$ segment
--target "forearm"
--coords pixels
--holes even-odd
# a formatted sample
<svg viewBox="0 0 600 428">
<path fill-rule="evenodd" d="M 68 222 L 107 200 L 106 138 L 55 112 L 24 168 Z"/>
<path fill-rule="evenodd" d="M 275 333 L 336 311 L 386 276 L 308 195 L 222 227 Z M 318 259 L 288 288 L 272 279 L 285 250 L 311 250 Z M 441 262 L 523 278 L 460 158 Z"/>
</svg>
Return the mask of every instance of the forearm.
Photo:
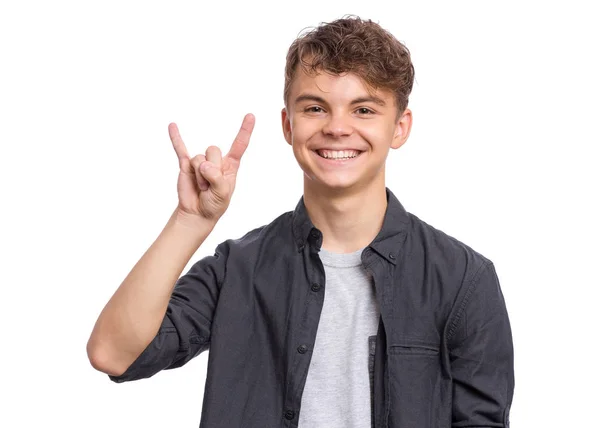
<svg viewBox="0 0 600 428">
<path fill-rule="evenodd" d="M 95 325 L 87 345 L 88 358 L 95 368 L 108 374 L 117 375 L 122 373 L 143 351 L 156 335 L 165 315 L 173 288 L 187 263 L 214 228 L 216 221 L 200 220 L 192 223 L 180 221 L 175 211 L 158 237 L 136 264 L 103 309 Z"/>
</svg>

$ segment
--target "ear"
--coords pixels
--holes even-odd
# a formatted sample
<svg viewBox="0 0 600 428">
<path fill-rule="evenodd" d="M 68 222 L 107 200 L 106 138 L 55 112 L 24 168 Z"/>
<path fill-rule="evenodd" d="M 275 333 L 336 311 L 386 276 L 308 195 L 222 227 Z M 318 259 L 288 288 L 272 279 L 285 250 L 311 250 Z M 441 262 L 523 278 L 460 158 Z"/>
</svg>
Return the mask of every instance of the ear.
<svg viewBox="0 0 600 428">
<path fill-rule="evenodd" d="M 284 107 L 281 112 L 282 128 L 284 136 L 289 145 L 292 145 L 292 136 L 290 119 L 287 113 L 287 111 L 285 107 Z"/>
<path fill-rule="evenodd" d="M 395 131 L 393 139 L 391 145 L 392 148 L 397 149 L 405 143 L 409 136 L 412 125 L 412 114 L 411 110 L 407 108 L 398 119 L 395 126 Z"/>
</svg>

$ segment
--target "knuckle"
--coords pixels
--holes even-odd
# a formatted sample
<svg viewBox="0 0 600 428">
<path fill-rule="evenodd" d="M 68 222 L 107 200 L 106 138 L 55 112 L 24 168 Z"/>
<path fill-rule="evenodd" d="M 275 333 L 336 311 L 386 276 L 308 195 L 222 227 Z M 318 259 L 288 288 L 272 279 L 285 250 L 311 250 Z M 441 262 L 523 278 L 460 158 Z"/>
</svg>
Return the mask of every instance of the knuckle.
<svg viewBox="0 0 600 428">
<path fill-rule="evenodd" d="M 201 162 L 205 160 L 203 155 L 196 155 L 191 159 L 191 163 L 195 170 L 196 169 L 197 169 L 201 163 Z"/>
<path fill-rule="evenodd" d="M 206 151 L 207 154 L 211 153 L 214 154 L 220 154 L 221 152 L 219 147 L 214 145 L 212 145 L 208 147 Z"/>
</svg>

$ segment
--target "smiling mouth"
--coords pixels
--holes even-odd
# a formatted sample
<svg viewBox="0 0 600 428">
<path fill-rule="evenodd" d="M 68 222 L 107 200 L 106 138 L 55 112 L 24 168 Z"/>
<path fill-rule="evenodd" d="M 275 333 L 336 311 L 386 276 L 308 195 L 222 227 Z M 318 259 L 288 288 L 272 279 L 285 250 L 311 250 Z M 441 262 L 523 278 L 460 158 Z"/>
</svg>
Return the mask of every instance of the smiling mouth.
<svg viewBox="0 0 600 428">
<path fill-rule="evenodd" d="M 352 151 L 355 153 L 349 153 L 348 156 L 342 156 L 338 155 L 338 156 L 327 155 L 323 154 L 320 150 L 313 150 L 317 155 L 323 159 L 331 161 L 340 161 L 351 160 L 356 158 L 360 156 L 363 152 L 364 151 L 357 151 L 359 150 Z"/>
</svg>

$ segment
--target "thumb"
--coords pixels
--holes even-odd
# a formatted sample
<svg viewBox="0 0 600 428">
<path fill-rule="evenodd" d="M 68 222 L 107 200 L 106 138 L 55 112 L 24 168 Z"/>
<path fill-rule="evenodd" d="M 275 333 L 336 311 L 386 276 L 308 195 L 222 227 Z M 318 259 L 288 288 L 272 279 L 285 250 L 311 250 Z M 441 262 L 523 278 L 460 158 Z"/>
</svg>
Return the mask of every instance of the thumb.
<svg viewBox="0 0 600 428">
<path fill-rule="evenodd" d="M 204 161 L 200 166 L 200 171 L 203 177 L 208 181 L 210 186 L 215 192 L 221 196 L 227 196 L 228 186 L 220 167 L 217 166 L 208 161 Z"/>
</svg>

